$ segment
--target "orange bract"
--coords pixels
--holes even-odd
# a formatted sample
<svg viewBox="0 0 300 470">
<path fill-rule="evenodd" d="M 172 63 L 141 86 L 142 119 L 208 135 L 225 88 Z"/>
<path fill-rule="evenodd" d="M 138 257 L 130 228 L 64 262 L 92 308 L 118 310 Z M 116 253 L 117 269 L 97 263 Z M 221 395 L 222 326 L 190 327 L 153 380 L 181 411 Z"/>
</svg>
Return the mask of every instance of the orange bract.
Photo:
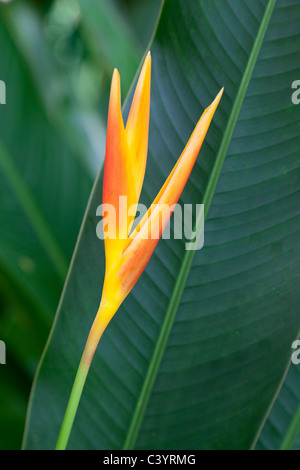
<svg viewBox="0 0 300 470">
<path fill-rule="evenodd" d="M 223 93 L 223 88 L 219 93 L 211 105 L 204 111 L 180 157 L 153 203 L 135 230 L 130 234 L 134 216 L 128 216 L 127 210 L 122 212 L 122 196 L 127 196 L 127 208 L 138 203 L 144 178 L 147 157 L 150 105 L 151 58 L 150 51 L 146 57 L 138 82 L 125 128 L 121 111 L 120 88 L 120 77 L 115 69 L 112 81 L 109 109 L 103 195 L 103 204 L 111 204 L 115 208 L 117 225 L 116 229 L 110 238 L 109 227 L 105 241 L 106 271 L 101 304 L 103 308 L 109 306 L 108 310 L 112 312 L 116 310 L 135 284 L 146 266 L 170 217 L 172 211 L 160 211 L 163 206 L 173 207 L 178 201 L 191 172 L 216 109 Z M 151 237 L 153 226 L 158 237 Z"/>
</svg>

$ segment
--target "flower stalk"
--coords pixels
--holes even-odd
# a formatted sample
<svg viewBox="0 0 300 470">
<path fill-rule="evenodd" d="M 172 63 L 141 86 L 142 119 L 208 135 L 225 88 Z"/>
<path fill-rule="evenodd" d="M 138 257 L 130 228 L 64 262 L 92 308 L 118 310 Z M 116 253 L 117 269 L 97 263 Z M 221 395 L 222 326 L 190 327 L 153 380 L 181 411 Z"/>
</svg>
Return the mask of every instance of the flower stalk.
<svg viewBox="0 0 300 470">
<path fill-rule="evenodd" d="M 112 317 L 116 311 L 114 306 L 111 312 L 101 306 L 100 306 L 90 331 L 82 356 L 77 372 L 65 414 L 56 446 L 56 450 L 65 450 L 67 446 L 82 393 L 94 354 L 97 348 L 99 342 L 108 322 L 107 323 L 107 318 Z"/>
</svg>

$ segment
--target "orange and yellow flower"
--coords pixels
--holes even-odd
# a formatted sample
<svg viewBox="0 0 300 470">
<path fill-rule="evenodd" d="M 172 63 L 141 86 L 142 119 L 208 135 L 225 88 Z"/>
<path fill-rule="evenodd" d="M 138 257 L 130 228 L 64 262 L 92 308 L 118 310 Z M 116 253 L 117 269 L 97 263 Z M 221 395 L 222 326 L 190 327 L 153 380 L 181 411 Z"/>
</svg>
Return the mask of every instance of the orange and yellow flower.
<svg viewBox="0 0 300 470">
<path fill-rule="evenodd" d="M 146 266 L 171 215 L 171 211 L 161 210 L 163 206 L 174 207 L 178 201 L 191 172 L 216 109 L 223 93 L 223 88 L 209 107 L 204 111 L 179 159 L 149 209 L 135 229 L 131 231 L 135 215 L 124 210 L 121 203 L 123 197 L 127 198 L 127 208 L 138 204 L 144 179 L 148 148 L 149 116 L 150 110 L 151 58 L 149 51 L 143 65 L 136 88 L 126 125 L 124 126 L 121 108 L 120 77 L 116 69 L 113 74 L 110 97 L 107 130 L 107 135 L 103 189 L 103 206 L 109 205 L 115 209 L 116 223 L 112 234 L 109 227 L 105 239 L 105 255 L 106 261 L 105 276 L 100 306 L 89 335 L 76 376 L 56 448 L 62 449 L 66 447 L 82 391 L 93 356 L 103 332 L 116 312 L 139 278 Z M 153 227 L 157 236 L 151 237 Z"/>
<path fill-rule="evenodd" d="M 170 212 L 160 211 L 162 205 L 174 206 L 178 201 L 193 167 L 215 111 L 223 93 L 223 88 L 219 93 L 211 105 L 204 111 L 180 157 L 150 208 L 134 231 L 130 234 L 134 216 L 129 217 L 126 211 L 122 214 L 120 204 L 120 197 L 127 196 L 128 207 L 138 203 L 144 179 L 148 148 L 148 140 L 150 105 L 151 61 L 151 56 L 149 51 L 140 74 L 127 122 L 125 128 L 122 116 L 120 92 L 120 79 L 118 71 L 114 71 L 112 82 L 109 108 L 105 162 L 103 194 L 103 203 L 114 205 L 116 212 L 117 227 L 112 238 L 108 235 L 105 240 L 106 271 L 101 304 L 103 326 L 108 323 L 118 308 L 135 284 L 146 266 L 170 217 Z M 152 238 L 150 232 L 155 226 L 157 227 L 158 237 Z"/>
<path fill-rule="evenodd" d="M 141 71 L 125 128 L 121 108 L 120 77 L 118 71 L 114 70 L 112 81 L 109 105 L 103 189 L 103 206 L 110 205 L 115 208 L 116 222 L 112 236 L 110 236 L 109 227 L 105 239 L 105 255 L 106 261 L 105 276 L 100 306 L 88 339 L 89 346 L 86 352 L 86 362 L 90 363 L 100 338 L 106 327 L 143 272 L 169 220 L 171 213 L 159 210 L 163 205 L 174 206 L 178 201 L 194 165 L 214 114 L 223 93 L 223 88 L 212 103 L 203 113 L 179 159 L 149 209 L 135 229 L 130 233 L 134 218 L 134 214 L 129 217 L 127 211 L 122 211 L 121 197 L 127 197 L 127 205 L 131 207 L 138 204 L 145 173 L 148 148 L 148 141 L 150 106 L 151 68 L 151 56 L 148 52 Z M 154 227 L 158 237 L 151 237 L 151 231 Z"/>
</svg>

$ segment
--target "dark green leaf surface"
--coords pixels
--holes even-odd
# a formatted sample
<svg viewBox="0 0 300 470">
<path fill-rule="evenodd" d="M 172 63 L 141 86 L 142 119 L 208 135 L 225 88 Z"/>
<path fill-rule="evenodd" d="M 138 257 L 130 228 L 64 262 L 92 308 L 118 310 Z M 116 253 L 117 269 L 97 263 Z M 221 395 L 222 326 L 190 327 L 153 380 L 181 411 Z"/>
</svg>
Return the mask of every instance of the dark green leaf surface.
<svg viewBox="0 0 300 470">
<path fill-rule="evenodd" d="M 200 115 L 223 85 L 225 92 L 183 196 L 182 203 L 206 203 L 205 248 L 198 252 L 186 252 L 183 240 L 161 240 L 143 275 L 109 326 L 95 355 L 69 443 L 69 449 L 247 449 L 254 445 L 258 433 L 275 397 L 289 362 L 292 342 L 299 334 L 300 202 L 299 111 L 291 102 L 291 82 L 300 75 L 300 36 L 299 31 L 300 5 L 297 0 L 204 0 L 200 1 L 166 0 L 152 47 L 153 69 L 149 156 L 142 202 L 150 204 L 181 152 Z M 37 375 L 28 416 L 25 444 L 26 449 L 54 448 L 80 357 L 100 299 L 104 270 L 103 243 L 96 238 L 96 208 L 101 202 L 101 171 L 93 192 L 51 336 Z"/>
</svg>

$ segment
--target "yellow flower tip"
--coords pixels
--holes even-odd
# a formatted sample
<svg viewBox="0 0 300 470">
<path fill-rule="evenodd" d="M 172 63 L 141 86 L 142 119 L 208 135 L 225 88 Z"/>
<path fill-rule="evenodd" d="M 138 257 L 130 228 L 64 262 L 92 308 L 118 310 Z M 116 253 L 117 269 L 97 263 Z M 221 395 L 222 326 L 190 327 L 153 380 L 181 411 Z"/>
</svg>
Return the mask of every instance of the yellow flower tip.
<svg viewBox="0 0 300 470">
<path fill-rule="evenodd" d="M 126 126 L 127 157 L 126 158 L 127 171 L 129 184 L 128 198 L 128 203 L 130 207 L 138 203 L 144 179 L 148 149 L 149 120 L 150 114 L 150 100 L 151 78 L 151 55 L 148 53 L 143 64 L 136 87 L 131 106 Z M 129 221 L 129 229 L 130 229 L 134 216 Z"/>
<path fill-rule="evenodd" d="M 149 113 L 150 113 L 150 99 L 151 77 L 151 55 L 148 53 L 146 57 L 138 79 L 127 122 L 126 127 L 127 138 L 129 149 L 133 145 L 137 146 L 142 143 L 145 139 L 148 140 Z M 130 154 L 129 158 L 133 156 Z"/>
<path fill-rule="evenodd" d="M 190 153 L 192 151 L 193 155 L 197 157 L 211 122 L 223 94 L 224 88 L 222 88 L 217 95 L 211 104 L 205 109 L 194 130 L 183 153 L 187 151 Z"/>
<path fill-rule="evenodd" d="M 215 109 L 216 109 L 222 97 L 224 91 L 224 87 L 221 88 L 221 89 L 214 100 L 210 106 L 214 108 Z"/>
<path fill-rule="evenodd" d="M 111 96 L 113 96 L 117 93 L 118 95 L 120 91 L 120 76 L 119 72 L 117 68 L 114 68 L 112 77 L 111 88 Z"/>
<path fill-rule="evenodd" d="M 113 134 L 120 133 L 120 129 L 124 129 L 124 125 L 121 110 L 121 94 L 120 79 L 120 75 L 117 69 L 115 68 L 113 73 L 111 86 L 109 103 L 108 120 L 108 131 L 115 132 Z M 109 143 L 109 134 L 107 137 L 107 143 Z"/>
<path fill-rule="evenodd" d="M 224 91 L 224 87 L 223 87 L 216 96 L 212 103 L 206 108 L 201 118 L 202 119 L 204 115 L 208 112 L 210 113 L 211 117 L 212 117 L 217 108 L 222 96 Z"/>
</svg>

